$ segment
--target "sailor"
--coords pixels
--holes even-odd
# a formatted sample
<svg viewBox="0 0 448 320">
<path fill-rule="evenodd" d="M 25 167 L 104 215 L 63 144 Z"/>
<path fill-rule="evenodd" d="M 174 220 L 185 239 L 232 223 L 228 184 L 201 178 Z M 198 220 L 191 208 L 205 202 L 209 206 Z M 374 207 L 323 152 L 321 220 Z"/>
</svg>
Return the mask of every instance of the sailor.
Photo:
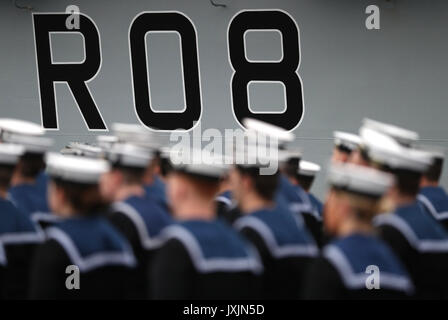
<svg viewBox="0 0 448 320">
<path fill-rule="evenodd" d="M 69 155 L 81 157 L 94 158 L 103 158 L 103 151 L 100 147 L 91 145 L 86 143 L 78 142 L 71 142 L 59 152 L 64 155 Z M 47 228 L 57 223 L 61 220 L 61 217 L 53 213 L 50 210 L 46 212 L 36 212 L 31 215 L 31 218 L 35 224 L 36 223 L 38 228 L 43 231 Z"/>
<path fill-rule="evenodd" d="M 165 242 L 154 258 L 152 270 L 151 285 L 153 289 L 153 297 L 157 299 L 242 299 L 257 298 L 260 280 L 259 276 L 262 271 L 261 263 L 255 249 L 247 242 L 230 226 L 216 217 L 215 197 L 219 189 L 219 179 L 227 170 L 228 166 L 219 154 L 212 157 L 204 151 L 191 149 L 187 151 L 192 155 L 203 155 L 195 160 L 187 157 L 172 161 L 172 170 L 168 176 L 167 183 L 167 194 L 177 222 L 163 231 Z"/>
<path fill-rule="evenodd" d="M 359 136 L 348 132 L 335 131 L 333 134 L 334 142 L 334 146 L 332 155 L 331 160 L 333 162 L 348 162 L 351 157 L 353 152 L 356 151 L 361 141 Z"/>
<path fill-rule="evenodd" d="M 277 189 L 279 185 L 279 171 L 272 172 L 262 171 L 266 164 L 278 161 L 276 155 L 266 151 L 260 143 L 256 152 L 255 160 L 246 163 L 237 162 L 230 172 L 230 178 L 233 195 L 238 204 L 243 216 L 234 222 L 234 227 L 256 247 L 263 263 L 264 268 L 262 288 L 262 299 L 293 299 L 298 297 L 303 273 L 309 261 L 318 254 L 318 249 L 312 237 L 306 229 L 302 217 L 293 213 L 281 202 L 275 202 Z M 236 152 L 249 152 L 250 147 Z"/>
<path fill-rule="evenodd" d="M 417 132 L 406 129 L 398 126 L 385 123 L 366 118 L 363 120 L 362 125 L 360 129 L 360 134 L 362 130 L 365 134 L 366 128 L 369 136 L 373 133 L 379 133 L 392 139 L 399 144 L 403 146 L 408 147 L 414 144 L 418 141 L 419 136 Z M 348 161 L 352 163 L 364 166 L 370 166 L 370 160 L 366 151 L 367 147 L 365 146 L 364 137 L 359 137 L 361 141 L 358 143 L 358 147 L 351 154 Z M 378 139 L 382 139 L 381 137 L 377 137 Z"/>
<path fill-rule="evenodd" d="M 170 207 L 167 199 L 166 192 L 166 180 L 169 173 L 171 169 L 171 165 L 168 154 L 170 149 L 169 147 L 158 147 L 154 153 L 154 157 L 150 164 L 145 173 L 145 190 L 148 195 L 153 199 L 163 208 L 168 211 L 170 211 Z"/>
<path fill-rule="evenodd" d="M 34 212 L 48 212 L 47 195 L 47 177 L 44 171 L 45 167 L 45 163 L 44 159 L 45 153 L 53 143 L 52 139 L 43 136 L 44 130 L 38 125 L 30 122 L 19 120 L 2 118 L 0 121 L 0 132 L 2 141 L 22 145 L 25 150 L 18 163 L 14 172 L 11 182 L 11 187 L 9 191 L 9 195 L 14 204 L 22 211 L 31 216 Z"/>
<path fill-rule="evenodd" d="M 18 210 L 7 198 L 7 194 L 14 169 L 24 151 L 22 146 L 4 143 L 0 143 L 0 299 L 23 299 L 27 298 L 30 266 L 34 250 L 37 244 L 43 241 L 43 235 L 39 233 L 32 222 L 26 214 Z"/>
<path fill-rule="evenodd" d="M 371 157 L 370 150 L 374 149 L 377 145 L 382 145 L 386 149 L 390 149 L 399 152 L 400 148 L 400 144 L 392 137 L 370 128 L 363 125 L 359 128 L 359 133 L 361 140 L 361 142 L 357 151 L 360 155 L 359 160 L 361 161 L 356 161 L 350 162 L 361 166 L 377 168 L 381 166 L 375 162 Z M 395 206 L 392 201 L 388 196 L 384 196 L 380 202 L 380 207 L 379 212 L 383 213 L 386 212 L 390 212 L 394 210 Z"/>
<path fill-rule="evenodd" d="M 367 118 L 363 119 L 362 128 L 368 128 L 372 130 L 376 131 L 392 138 L 399 144 L 405 147 L 410 147 L 416 143 L 419 139 L 419 135 L 417 132 L 410 130 L 394 125 L 385 123 L 370 119 Z"/>
<path fill-rule="evenodd" d="M 312 208 L 311 203 L 306 193 L 298 184 L 293 182 L 297 172 L 302 155 L 301 151 L 296 148 L 286 147 L 287 143 L 292 142 L 295 136 L 282 128 L 255 119 L 247 118 L 242 121 L 247 130 L 248 141 L 254 141 L 265 141 L 270 143 L 275 142 L 279 148 L 277 152 L 278 156 L 276 160 L 280 166 L 280 174 L 278 175 L 279 183 L 277 190 L 275 201 L 287 207 L 295 213 L 300 215 L 304 211 L 309 212 Z"/>
<path fill-rule="evenodd" d="M 52 212 L 61 216 L 64 220 L 46 230 L 47 240 L 37 248 L 32 267 L 30 295 L 31 299 L 115 299 L 127 297 L 129 281 L 132 271 L 137 263 L 129 243 L 107 220 L 105 216 L 107 203 L 101 197 L 98 183 L 100 176 L 108 171 L 108 164 L 104 160 L 54 154 L 49 154 L 47 161 L 47 171 L 50 177 L 49 190 L 49 204 Z"/>
<path fill-rule="evenodd" d="M 430 147 L 432 148 L 427 147 L 423 150 L 430 152 L 432 158 L 432 162 L 429 168 L 423 173 L 420 184 L 420 190 L 417 199 L 434 218 L 438 221 L 448 230 L 448 195 L 443 187 L 438 183 L 442 174 L 443 165 L 445 156 L 444 151 L 439 148 Z"/>
<path fill-rule="evenodd" d="M 312 186 L 315 179 L 316 175 L 322 168 L 317 164 L 309 161 L 302 160 L 299 165 L 298 174 L 298 181 L 300 185 L 308 194 L 313 206 L 313 211 L 320 217 L 322 217 L 323 209 L 323 204 L 310 190 Z"/>
<path fill-rule="evenodd" d="M 149 294 L 149 282 L 147 278 L 147 271 L 153 254 L 161 244 L 160 237 L 161 230 L 173 222 L 170 215 L 155 202 L 147 196 L 143 183 L 143 175 L 152 156 L 148 149 L 126 143 L 116 143 L 113 147 L 105 152 L 106 159 L 111 163 L 111 170 L 104 174 L 100 181 L 100 189 L 103 197 L 108 201 L 112 202 L 109 218 L 110 222 L 128 239 L 136 256 L 138 263 L 135 273 L 136 289 L 134 293 L 134 298 L 143 299 Z"/>
<path fill-rule="evenodd" d="M 288 150 L 284 151 L 280 149 L 280 152 L 286 152 L 286 160 L 281 167 L 280 180 L 280 195 L 290 194 L 286 188 L 288 183 L 290 186 L 290 190 L 294 192 L 288 198 L 287 207 L 294 213 L 304 219 L 305 225 L 310 232 L 318 246 L 321 246 L 323 240 L 322 227 L 322 221 L 321 217 L 314 208 L 313 203 L 309 194 L 301 185 L 299 179 L 299 175 L 300 167 L 302 162 L 301 157 L 301 153 Z M 277 195 L 276 202 L 282 204 L 282 198 Z"/>
<path fill-rule="evenodd" d="M 417 298 L 447 298 L 448 278 L 446 271 L 448 267 L 448 233 L 440 224 L 427 213 L 421 204 L 417 201 L 422 173 L 428 169 L 431 163 L 431 157 L 429 153 L 419 150 L 404 147 L 391 138 L 380 133 L 370 134 L 364 133 L 370 128 L 362 128 L 362 134 L 365 138 L 368 155 L 373 166 L 393 174 L 395 182 L 389 191 L 387 197 L 394 209 L 389 213 L 380 214 L 375 218 L 374 222 L 382 239 L 387 242 L 407 268 L 415 285 Z"/>
<path fill-rule="evenodd" d="M 317 258 L 310 266 L 305 277 L 306 281 L 302 293 L 302 298 L 309 299 L 393 299 L 403 298 L 413 293 L 413 284 L 404 266 L 390 248 L 381 240 L 375 236 L 372 221 L 381 198 L 391 185 L 392 179 L 390 175 L 376 170 L 355 165 L 338 163 L 331 166 L 329 176 L 329 183 L 331 187 L 326 200 L 324 224 L 327 230 L 336 238 L 323 248 L 321 257 Z"/>
<path fill-rule="evenodd" d="M 310 189 L 316 174 L 320 170 L 320 166 L 312 162 L 301 160 L 296 172 L 292 177 L 293 181 L 301 188 L 301 192 L 306 193 L 302 197 L 308 205 L 307 209 L 302 211 L 305 222 L 305 224 L 320 248 L 325 240 L 323 232 L 322 217 L 323 204 L 310 192 Z"/>
<path fill-rule="evenodd" d="M 144 182 L 147 195 L 155 201 L 166 210 L 169 211 L 169 206 L 166 198 L 165 189 L 165 184 L 162 177 L 167 174 L 166 173 L 167 166 L 163 156 L 165 150 L 158 136 L 149 130 L 138 124 L 120 123 L 113 123 L 112 129 L 116 137 L 122 142 L 126 142 L 146 148 L 151 151 L 154 155 L 148 164 L 144 174 Z"/>
<path fill-rule="evenodd" d="M 312 211 L 312 206 L 311 201 L 305 191 L 298 182 L 297 177 L 302 155 L 300 151 L 291 149 L 281 150 L 280 148 L 279 153 L 280 172 L 279 177 L 279 187 L 276 199 L 277 202 L 282 202 L 294 212 L 299 214 L 304 212 L 308 213 Z"/>
<path fill-rule="evenodd" d="M 365 146 L 364 146 L 362 137 L 360 137 L 361 141 L 356 149 L 355 149 L 351 152 L 347 162 L 361 166 L 370 167 L 370 160 L 366 152 Z"/>
</svg>

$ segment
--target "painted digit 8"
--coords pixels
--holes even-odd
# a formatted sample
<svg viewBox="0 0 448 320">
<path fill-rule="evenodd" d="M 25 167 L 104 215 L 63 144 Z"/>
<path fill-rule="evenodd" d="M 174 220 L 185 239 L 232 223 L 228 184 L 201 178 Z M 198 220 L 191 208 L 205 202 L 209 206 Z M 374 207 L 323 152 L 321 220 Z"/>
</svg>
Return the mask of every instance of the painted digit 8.
<svg viewBox="0 0 448 320">
<path fill-rule="evenodd" d="M 297 73 L 300 61 L 299 31 L 295 22 L 289 14 L 278 10 L 252 10 L 239 12 L 231 21 L 228 30 L 228 46 L 230 61 L 234 71 L 231 83 L 232 107 L 236 120 L 242 125 L 243 118 L 253 118 L 279 126 L 288 130 L 292 130 L 300 124 L 304 111 L 301 80 Z M 248 61 L 245 54 L 244 33 L 249 30 L 277 30 L 281 33 L 283 41 L 283 59 L 278 62 L 256 62 Z M 247 86 L 251 81 L 276 82 L 282 82 L 286 89 L 286 107 L 283 113 L 255 113 L 250 110 L 247 97 Z"/>
</svg>

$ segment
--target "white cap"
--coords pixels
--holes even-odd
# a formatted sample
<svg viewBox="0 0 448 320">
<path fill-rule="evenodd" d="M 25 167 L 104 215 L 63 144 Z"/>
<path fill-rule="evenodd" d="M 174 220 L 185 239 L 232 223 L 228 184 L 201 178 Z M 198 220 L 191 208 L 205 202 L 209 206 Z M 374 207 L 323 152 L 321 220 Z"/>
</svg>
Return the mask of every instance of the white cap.
<svg viewBox="0 0 448 320">
<path fill-rule="evenodd" d="M 7 132 L 16 134 L 27 135 L 31 135 L 35 136 L 42 135 L 46 132 L 41 126 L 36 124 L 32 122 L 16 119 L 4 118 L 0 118 L 0 132 Z"/>
<path fill-rule="evenodd" d="M 334 187 L 345 191 L 375 197 L 380 197 L 393 185 L 393 177 L 389 174 L 370 168 L 348 163 L 349 164 L 333 164 L 330 166 L 328 179 L 330 184 Z"/>
<path fill-rule="evenodd" d="M 61 179 L 70 182 L 88 184 L 96 184 L 101 176 L 109 170 L 109 166 L 106 160 L 99 159 L 87 158 L 76 156 L 63 155 L 55 153 L 49 153 L 46 160 L 47 168 L 47 173 L 52 177 Z"/>
<path fill-rule="evenodd" d="M 74 142 L 70 142 L 65 148 L 61 150 L 61 154 L 70 155 L 81 156 L 85 157 L 96 158 L 101 157 L 103 150 L 99 147 L 87 144 L 88 143 Z"/>
<path fill-rule="evenodd" d="M 115 143 L 119 142 L 119 141 L 118 137 L 111 135 L 99 135 L 97 136 L 96 137 L 97 145 L 101 148 L 106 150 L 111 148 Z"/>
<path fill-rule="evenodd" d="M 391 137 L 369 128 L 362 127 L 360 133 L 363 140 L 363 144 L 370 159 L 381 164 L 386 165 L 392 169 L 404 169 L 417 172 L 423 172 L 431 165 L 432 159 L 430 153 L 419 150 L 404 147 Z"/>
<path fill-rule="evenodd" d="M 308 176 L 315 176 L 317 172 L 318 172 L 322 169 L 321 168 L 318 164 L 308 161 L 302 160 L 299 164 L 298 173 L 299 175 Z"/>
<path fill-rule="evenodd" d="M 250 118 L 243 119 L 243 124 L 248 131 L 252 131 L 259 134 L 272 138 L 276 138 L 280 144 L 293 141 L 295 137 L 294 134 L 280 127 L 258 120 Z"/>
<path fill-rule="evenodd" d="M 334 131 L 333 134 L 334 140 L 334 144 L 338 147 L 342 147 L 352 151 L 358 148 L 358 147 L 361 143 L 361 139 L 358 135 L 351 133 L 344 132 L 338 131 Z"/>
<path fill-rule="evenodd" d="M 4 143 L 0 143 L 0 164 L 7 165 L 15 165 L 18 161 L 20 157 L 24 152 L 24 148 L 22 146 L 13 144 Z"/>
<path fill-rule="evenodd" d="M 23 146 L 26 152 L 37 153 L 44 153 L 53 145 L 53 140 L 50 138 L 43 137 L 45 130 L 40 126 L 32 122 L 16 119 L 4 118 L 0 118 L 0 140 L 7 143 L 15 144 L 19 144 Z"/>
<path fill-rule="evenodd" d="M 384 123 L 370 119 L 363 119 L 363 126 L 377 131 L 381 133 L 385 134 L 395 139 L 398 143 L 407 146 L 409 146 L 420 138 L 417 132 L 413 131 L 393 125 Z"/>
<path fill-rule="evenodd" d="M 134 144 L 140 145 L 152 149 L 157 149 L 161 147 L 161 143 L 157 135 L 153 132 L 143 126 L 139 124 L 121 123 L 112 123 L 112 129 L 114 133 L 118 138 L 122 142 L 128 142 Z"/>
<path fill-rule="evenodd" d="M 47 137 L 32 135 L 26 135 L 11 133 L 4 132 L 2 135 L 2 141 L 9 143 L 23 145 L 25 152 L 36 153 L 46 153 L 53 144 L 53 139 Z"/>
<path fill-rule="evenodd" d="M 377 149 L 381 150 L 384 149 L 390 149 L 400 151 L 400 146 L 396 140 L 389 136 L 367 127 L 361 127 L 359 132 L 360 134 L 362 147 L 367 151 Z"/>
<path fill-rule="evenodd" d="M 211 154 L 205 150 L 197 149 L 199 150 L 192 149 L 188 149 L 189 154 L 183 154 L 177 150 L 172 149 L 170 152 L 170 161 L 173 168 L 176 171 L 184 172 L 191 175 L 214 179 L 218 179 L 226 174 L 230 166 L 231 160 L 224 155 L 218 154 Z"/>
<path fill-rule="evenodd" d="M 118 166 L 136 168 L 146 168 L 153 156 L 151 152 L 146 148 L 128 143 L 120 143 L 122 142 L 113 144 L 111 149 L 105 151 L 105 156 L 108 161 L 114 166 Z"/>
</svg>

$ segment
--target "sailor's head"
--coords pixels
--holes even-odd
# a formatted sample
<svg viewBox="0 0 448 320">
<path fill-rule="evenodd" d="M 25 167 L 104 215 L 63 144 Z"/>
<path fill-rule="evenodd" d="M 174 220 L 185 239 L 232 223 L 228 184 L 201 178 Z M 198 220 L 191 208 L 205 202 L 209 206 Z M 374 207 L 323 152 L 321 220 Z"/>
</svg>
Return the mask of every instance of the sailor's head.
<svg viewBox="0 0 448 320">
<path fill-rule="evenodd" d="M 101 176 L 109 170 L 109 165 L 105 160 L 99 159 L 86 158 L 82 157 L 49 153 L 47 156 L 47 172 L 50 178 L 48 193 L 48 201 L 51 211 L 58 215 L 66 217 L 77 215 L 88 215 L 101 213 L 105 208 L 105 202 L 101 196 L 99 188 L 99 180 Z"/>
<path fill-rule="evenodd" d="M 248 212 L 252 202 L 256 201 L 262 203 L 268 206 L 272 205 L 279 185 L 279 180 L 280 172 L 278 169 L 273 171 L 270 167 L 272 163 L 279 162 L 278 153 L 274 153 L 261 149 L 264 148 L 258 145 L 256 151 L 251 152 L 249 147 L 242 150 L 236 150 L 236 158 L 247 159 L 248 161 L 235 162 L 230 172 L 229 179 L 232 192 L 232 195 L 239 205 L 240 209 L 244 212 Z M 249 154 L 251 159 L 249 160 Z"/>
<path fill-rule="evenodd" d="M 284 174 L 295 176 L 300 160 L 301 156 L 300 150 L 285 147 L 286 143 L 293 141 L 295 135 L 281 128 L 253 119 L 245 119 L 243 122 L 247 130 L 246 133 L 248 143 L 244 145 L 235 145 L 234 164 L 230 173 L 229 178 L 232 191 L 232 195 L 243 212 L 251 211 L 251 203 L 257 202 L 269 206 L 273 205 L 274 199 L 279 184 L 280 166 Z"/>
<path fill-rule="evenodd" d="M 188 149 L 186 154 L 170 154 L 170 171 L 167 177 L 167 191 L 168 201 L 175 217 L 179 219 L 194 218 L 209 218 L 214 217 L 215 211 L 214 199 L 218 193 L 221 179 L 227 174 L 229 165 L 221 154 L 212 154 L 200 149 Z"/>
<path fill-rule="evenodd" d="M 239 204 L 240 209 L 245 212 L 248 211 L 251 201 L 255 200 L 266 204 L 267 205 L 272 205 L 279 183 L 279 175 L 278 171 L 273 174 L 260 174 L 260 168 L 256 166 L 250 166 L 236 165 L 231 169 L 230 176 L 230 183 L 233 197 Z"/>
<path fill-rule="evenodd" d="M 113 133 L 117 140 L 122 143 L 135 145 L 148 150 L 152 155 L 150 160 L 147 164 L 147 168 L 143 177 L 145 184 L 150 184 L 153 182 L 155 175 L 161 175 L 161 152 L 163 145 L 160 137 L 154 132 L 140 124 L 126 123 L 114 123 L 112 126 Z"/>
<path fill-rule="evenodd" d="M 334 235 L 341 235 L 345 232 L 362 231 L 362 230 L 369 231 L 372 219 L 378 212 L 380 201 L 383 196 L 388 190 L 392 184 L 393 179 L 391 175 L 372 168 L 369 168 L 352 164 L 332 164 L 329 170 L 329 174 L 328 178 L 330 187 L 327 197 L 324 210 L 324 225 L 327 233 Z"/>
<path fill-rule="evenodd" d="M 301 162 L 302 156 L 302 152 L 297 149 L 281 149 L 279 151 L 280 155 L 280 159 L 284 159 L 284 161 L 281 161 L 281 165 L 280 168 L 282 173 L 289 179 L 292 184 L 297 185 L 298 183 L 298 173 Z"/>
<path fill-rule="evenodd" d="M 308 161 L 302 160 L 298 168 L 297 173 L 297 177 L 299 184 L 304 190 L 308 192 L 311 188 L 315 178 L 317 174 L 320 170 L 321 168 L 318 164 Z"/>
<path fill-rule="evenodd" d="M 46 137 L 44 137 L 45 131 L 41 126 L 32 122 L 14 119 L 4 118 L 0 118 L 0 140 L 4 143 L 9 143 L 21 145 L 23 147 L 24 151 L 16 168 L 16 174 L 22 179 L 33 181 L 45 167 L 45 154 L 53 144 L 53 139 Z"/>
<path fill-rule="evenodd" d="M 360 142 L 360 137 L 354 134 L 340 131 L 335 131 L 333 134 L 334 141 L 334 145 L 331 160 L 334 163 L 344 163 L 349 161 L 352 156 L 352 153 L 356 152 L 359 146 Z M 357 161 L 356 157 L 353 161 Z"/>
<path fill-rule="evenodd" d="M 8 189 L 9 189 L 11 182 L 12 176 L 16 166 L 24 152 L 24 148 L 20 145 L 5 143 L 0 143 L 0 198 L 4 198 Z"/>
<path fill-rule="evenodd" d="M 389 136 L 367 127 L 363 127 L 360 132 L 362 137 L 366 152 L 370 161 L 370 165 L 383 171 L 391 173 L 395 178 L 395 182 L 389 193 L 392 198 L 405 197 L 411 200 L 415 198 L 419 191 L 420 187 L 420 181 L 423 173 L 427 171 L 431 164 L 432 159 L 430 153 L 400 144 L 396 140 Z"/>
<path fill-rule="evenodd" d="M 128 143 L 116 143 L 109 149 L 104 151 L 105 159 L 110 163 L 110 170 L 103 174 L 100 180 L 100 187 L 102 196 L 109 201 L 113 201 L 124 200 L 119 198 L 123 187 L 129 187 L 140 188 L 140 192 L 143 193 L 143 180 L 145 171 L 154 154 L 149 149 Z"/>
</svg>

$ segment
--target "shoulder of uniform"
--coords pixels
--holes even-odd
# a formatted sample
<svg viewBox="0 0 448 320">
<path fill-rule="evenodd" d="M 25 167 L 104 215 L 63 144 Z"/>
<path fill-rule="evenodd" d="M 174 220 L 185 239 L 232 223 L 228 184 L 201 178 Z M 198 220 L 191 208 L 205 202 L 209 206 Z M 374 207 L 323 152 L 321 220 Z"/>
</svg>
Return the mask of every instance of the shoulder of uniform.
<svg viewBox="0 0 448 320">
<path fill-rule="evenodd" d="M 76 240 L 67 232 L 70 227 L 70 221 L 62 222 L 56 226 L 49 227 L 46 231 L 47 239 L 54 240 L 60 244 L 66 252 L 72 263 L 78 266 L 81 271 L 89 271 L 96 268 L 109 265 L 121 265 L 129 267 L 134 267 L 136 264 L 136 260 L 128 242 L 117 232 L 112 228 L 108 229 L 109 224 L 106 224 L 106 231 L 109 237 L 115 237 L 115 239 L 119 245 L 116 250 L 106 249 L 93 252 L 86 255 L 82 253 L 82 247 L 80 248 Z"/>
<path fill-rule="evenodd" d="M 187 227 L 181 224 L 177 224 L 166 227 L 162 232 L 162 236 L 165 244 L 172 243 L 172 240 L 178 240 L 187 251 L 195 268 L 202 273 L 217 272 L 241 272 L 248 271 L 256 273 L 261 272 L 262 268 L 258 256 L 252 248 L 242 242 L 240 244 L 246 247 L 240 252 L 244 252 L 244 254 L 233 256 L 232 255 L 226 256 L 228 252 L 221 256 L 208 256 L 201 244 L 201 240 L 196 237 L 198 236 Z"/>
</svg>

